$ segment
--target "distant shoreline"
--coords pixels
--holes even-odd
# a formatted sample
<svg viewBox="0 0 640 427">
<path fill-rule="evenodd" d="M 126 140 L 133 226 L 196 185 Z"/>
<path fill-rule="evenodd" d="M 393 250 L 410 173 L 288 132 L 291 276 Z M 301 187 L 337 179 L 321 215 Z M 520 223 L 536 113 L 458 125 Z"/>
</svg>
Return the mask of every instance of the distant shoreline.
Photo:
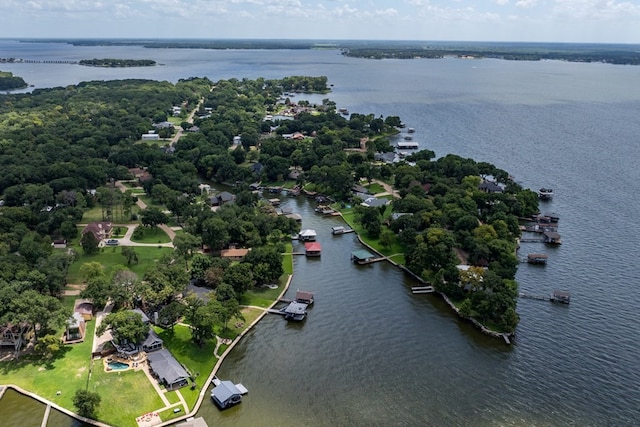
<svg viewBox="0 0 640 427">
<path fill-rule="evenodd" d="M 619 65 L 640 65 L 640 45 L 628 44 L 559 43 L 503 42 L 412 41 L 356 40 L 304 40 L 282 39 L 14 39 L 20 42 L 29 43 L 64 43 L 76 46 L 140 46 L 145 48 L 184 49 L 241 50 L 335 50 L 345 56 L 364 59 L 439 59 L 452 56 L 464 59 L 478 59 L 487 58 L 523 61 L 557 60 L 570 62 L 601 63 Z"/>
</svg>

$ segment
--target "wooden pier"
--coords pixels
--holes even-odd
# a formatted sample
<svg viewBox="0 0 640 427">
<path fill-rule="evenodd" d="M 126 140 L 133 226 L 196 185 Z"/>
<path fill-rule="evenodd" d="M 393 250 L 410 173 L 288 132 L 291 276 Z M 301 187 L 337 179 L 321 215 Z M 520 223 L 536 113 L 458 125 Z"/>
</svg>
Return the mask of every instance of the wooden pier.
<svg viewBox="0 0 640 427">
<path fill-rule="evenodd" d="M 521 298 L 538 300 L 545 301 L 555 302 L 563 304 L 570 304 L 570 296 L 569 292 L 564 291 L 554 290 L 549 296 L 545 296 L 529 294 L 521 292 L 518 296 Z"/>
<path fill-rule="evenodd" d="M 422 286 L 418 287 L 412 287 L 411 289 L 413 294 L 420 294 L 431 293 L 435 292 L 435 289 L 432 287 L 434 286 Z"/>
</svg>

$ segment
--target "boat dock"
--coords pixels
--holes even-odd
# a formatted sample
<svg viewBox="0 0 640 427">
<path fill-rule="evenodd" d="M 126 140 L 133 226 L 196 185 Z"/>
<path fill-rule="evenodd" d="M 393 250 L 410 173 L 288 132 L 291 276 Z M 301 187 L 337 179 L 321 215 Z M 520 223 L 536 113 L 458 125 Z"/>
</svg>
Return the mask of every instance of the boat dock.
<svg viewBox="0 0 640 427">
<path fill-rule="evenodd" d="M 435 289 L 432 287 L 434 286 L 422 286 L 418 287 L 412 287 L 411 289 L 413 294 L 420 294 L 431 293 L 435 292 Z"/>
<path fill-rule="evenodd" d="M 521 292 L 518 296 L 521 298 L 538 300 L 545 301 L 555 302 L 565 304 L 570 304 L 570 296 L 569 292 L 563 291 L 555 290 L 548 296 L 535 295 Z"/>
</svg>

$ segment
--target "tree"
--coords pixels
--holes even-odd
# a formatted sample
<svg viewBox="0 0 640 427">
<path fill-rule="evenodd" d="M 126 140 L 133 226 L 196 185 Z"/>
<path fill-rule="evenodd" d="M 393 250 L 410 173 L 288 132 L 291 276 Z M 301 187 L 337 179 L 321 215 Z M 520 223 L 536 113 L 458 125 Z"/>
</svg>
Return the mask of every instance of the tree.
<svg viewBox="0 0 640 427">
<path fill-rule="evenodd" d="M 107 329 L 111 329 L 114 339 L 119 343 L 132 343 L 136 344 L 141 342 L 145 339 L 149 332 L 149 326 L 143 322 L 141 314 L 130 310 L 127 310 L 108 314 L 98 328 L 97 332 L 98 336 L 102 336 Z"/>
<path fill-rule="evenodd" d="M 75 393 L 72 400 L 74 405 L 77 409 L 80 416 L 93 419 L 97 418 L 97 413 L 99 406 L 101 402 L 101 396 L 97 393 L 86 390 L 78 389 Z"/>
<path fill-rule="evenodd" d="M 190 258 L 194 255 L 197 248 L 201 247 L 202 243 L 202 239 L 199 237 L 194 235 L 187 232 L 175 235 L 173 243 L 176 251 L 178 255 L 184 259 L 187 265 Z"/>
<path fill-rule="evenodd" d="M 90 255 L 94 254 L 98 252 L 98 247 L 99 241 L 92 232 L 85 232 L 82 236 L 80 243 L 82 247 L 85 254 Z"/>
<path fill-rule="evenodd" d="M 46 358 L 52 357 L 58 353 L 63 347 L 63 344 L 59 336 L 51 334 L 45 336 L 40 339 L 35 347 L 35 351 L 40 354 Z"/>
<path fill-rule="evenodd" d="M 124 246 L 120 249 L 122 254 L 127 260 L 127 265 L 130 266 L 133 264 L 138 264 L 139 260 L 138 261 L 138 256 L 134 248 L 129 246 Z"/>
<path fill-rule="evenodd" d="M 80 296 L 83 298 L 90 299 L 96 307 L 104 307 L 112 294 L 112 283 L 105 275 L 101 275 L 90 278 L 87 282 L 86 288 L 82 290 Z"/>
<path fill-rule="evenodd" d="M 154 227 L 161 224 L 165 224 L 169 221 L 169 217 L 159 209 L 156 207 L 149 207 L 141 212 L 141 223 L 145 226 L 150 227 Z"/>
<path fill-rule="evenodd" d="M 392 231 L 387 228 L 384 228 L 380 233 L 379 241 L 382 246 L 388 249 L 392 246 L 395 240 L 395 235 Z"/>
</svg>

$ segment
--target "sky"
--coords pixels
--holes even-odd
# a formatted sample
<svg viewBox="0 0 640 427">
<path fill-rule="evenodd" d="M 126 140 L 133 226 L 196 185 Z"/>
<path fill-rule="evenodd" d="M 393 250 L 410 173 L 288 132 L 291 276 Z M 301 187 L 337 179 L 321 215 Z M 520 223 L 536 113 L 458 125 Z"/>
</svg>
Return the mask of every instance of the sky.
<svg viewBox="0 0 640 427">
<path fill-rule="evenodd" d="M 0 0 L 0 38 L 244 38 L 309 39 L 332 40 L 349 39 L 364 40 L 503 41 L 614 43 L 640 43 L 640 0 L 354 0 L 106 0 L 100 1 L 78 0 Z"/>
</svg>

